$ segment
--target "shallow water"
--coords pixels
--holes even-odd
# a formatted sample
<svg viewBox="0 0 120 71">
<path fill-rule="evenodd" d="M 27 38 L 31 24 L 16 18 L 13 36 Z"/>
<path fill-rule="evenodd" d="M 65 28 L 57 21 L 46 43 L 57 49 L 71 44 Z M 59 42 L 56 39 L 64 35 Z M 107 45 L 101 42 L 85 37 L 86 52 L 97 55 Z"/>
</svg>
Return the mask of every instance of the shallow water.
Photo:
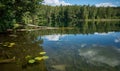
<svg viewBox="0 0 120 71">
<path fill-rule="evenodd" d="M 8 34 L 0 34 L 0 60 L 11 59 L 14 57 L 15 57 L 15 59 L 7 63 L 0 63 L 0 71 L 10 71 L 8 70 L 15 71 L 120 71 L 120 24 L 119 22 L 117 23 L 111 23 L 103 24 L 105 23 L 99 24 L 93 23 L 93 25 L 90 24 L 92 23 L 84 24 L 84 23 L 77 27 L 73 29 L 65 29 L 65 28 L 54 30 L 48 30 L 32 31 L 20 32 Z M 49 59 L 44 60 L 31 64 L 30 65 L 26 59 L 26 56 L 38 57 L 40 52 L 44 52 L 42 51 L 46 52 L 45 56 L 49 56 Z M 10 46 L 10 45 L 11 43 L 11 47 L 6 46 L 8 45 Z M 13 36 L 13 34 L 15 35 L 17 36 Z M 104 24 L 103 26 L 101 25 Z M 93 26 L 94 24 L 94 28 Z M 14 42 L 14 46 L 13 44 Z"/>
</svg>

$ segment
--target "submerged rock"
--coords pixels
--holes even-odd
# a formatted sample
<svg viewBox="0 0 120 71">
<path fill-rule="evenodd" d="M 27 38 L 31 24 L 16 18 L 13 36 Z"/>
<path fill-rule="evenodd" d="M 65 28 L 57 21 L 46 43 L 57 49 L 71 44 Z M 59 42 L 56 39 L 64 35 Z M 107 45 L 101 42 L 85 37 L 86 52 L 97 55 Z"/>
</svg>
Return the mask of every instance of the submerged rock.
<svg viewBox="0 0 120 71">
<path fill-rule="evenodd" d="M 62 64 L 64 65 L 53 65 L 52 68 L 53 68 L 60 71 L 66 71 L 65 67 L 66 69 L 66 65 Z"/>
</svg>

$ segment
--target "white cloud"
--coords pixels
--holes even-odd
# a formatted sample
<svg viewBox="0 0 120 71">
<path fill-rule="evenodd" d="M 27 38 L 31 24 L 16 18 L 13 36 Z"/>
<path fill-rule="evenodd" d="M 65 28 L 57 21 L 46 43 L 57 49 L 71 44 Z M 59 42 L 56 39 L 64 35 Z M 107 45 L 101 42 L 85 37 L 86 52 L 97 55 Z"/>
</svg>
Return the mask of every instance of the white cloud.
<svg viewBox="0 0 120 71">
<path fill-rule="evenodd" d="M 56 5 L 60 6 L 58 5 L 71 5 L 71 4 L 66 2 L 62 0 L 44 0 L 43 4 L 48 5 L 56 6 Z"/>
<path fill-rule="evenodd" d="M 96 7 L 115 7 L 117 6 L 111 3 L 98 3 L 100 4 L 95 4 Z"/>
</svg>

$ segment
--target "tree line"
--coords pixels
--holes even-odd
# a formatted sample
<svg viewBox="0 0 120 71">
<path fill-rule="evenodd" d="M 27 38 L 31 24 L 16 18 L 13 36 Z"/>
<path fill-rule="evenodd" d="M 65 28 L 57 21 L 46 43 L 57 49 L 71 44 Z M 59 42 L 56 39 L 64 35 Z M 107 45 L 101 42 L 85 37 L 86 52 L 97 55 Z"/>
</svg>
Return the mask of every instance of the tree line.
<svg viewBox="0 0 120 71">
<path fill-rule="evenodd" d="M 120 7 L 98 7 L 86 5 L 81 6 L 79 5 L 62 6 L 54 6 L 42 5 L 42 1 L 44 0 L 11 0 L 3 1 L 5 0 L 0 0 L 0 32 L 5 31 L 7 30 L 5 29 L 10 29 L 15 27 L 15 24 L 23 25 L 25 28 L 25 25 L 30 24 L 32 24 L 42 26 L 50 26 L 59 27 L 74 26 L 76 22 L 81 21 L 87 20 L 90 19 L 120 19 Z"/>
<path fill-rule="evenodd" d="M 22 25 L 27 23 L 24 22 L 25 14 L 29 14 L 30 17 L 34 18 L 34 16 L 37 12 L 39 5 L 41 5 L 42 1 L 43 0 L 0 0 L 0 32 L 5 31 L 7 30 L 5 29 L 9 29 L 14 28 L 14 25 L 17 24 L 22 24 Z"/>
<path fill-rule="evenodd" d="M 40 22 L 38 25 L 46 25 L 50 26 L 48 25 L 59 26 L 67 26 L 69 23 L 70 22 L 82 21 L 92 19 L 90 20 L 99 19 L 97 20 L 102 19 L 120 19 L 120 14 L 119 10 L 120 12 L 120 7 L 98 7 L 86 5 L 88 6 L 85 5 L 83 6 L 74 5 L 70 6 L 61 6 L 63 5 L 59 6 L 51 6 L 43 5 L 42 4 L 41 9 L 39 13 L 39 16 L 38 16 L 41 23 L 41 19 L 44 23 L 41 24 Z M 60 23 L 65 23 L 63 24 Z"/>
</svg>

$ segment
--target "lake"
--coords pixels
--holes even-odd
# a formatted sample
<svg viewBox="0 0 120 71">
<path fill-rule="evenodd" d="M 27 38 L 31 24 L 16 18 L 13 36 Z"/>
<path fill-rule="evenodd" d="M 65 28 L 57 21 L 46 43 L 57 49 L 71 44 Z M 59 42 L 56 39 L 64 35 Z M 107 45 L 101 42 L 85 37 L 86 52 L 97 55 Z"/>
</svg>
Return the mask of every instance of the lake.
<svg viewBox="0 0 120 71">
<path fill-rule="evenodd" d="M 34 31 L 29 30 L 24 32 L 20 32 L 4 34 L 0 34 L 0 71 L 48 71 L 120 71 L 120 22 L 90 22 L 86 23 L 78 22 L 80 23 L 76 23 L 76 25 L 66 29 L 66 28 L 55 29 L 48 30 L 46 29 Z"/>
</svg>

